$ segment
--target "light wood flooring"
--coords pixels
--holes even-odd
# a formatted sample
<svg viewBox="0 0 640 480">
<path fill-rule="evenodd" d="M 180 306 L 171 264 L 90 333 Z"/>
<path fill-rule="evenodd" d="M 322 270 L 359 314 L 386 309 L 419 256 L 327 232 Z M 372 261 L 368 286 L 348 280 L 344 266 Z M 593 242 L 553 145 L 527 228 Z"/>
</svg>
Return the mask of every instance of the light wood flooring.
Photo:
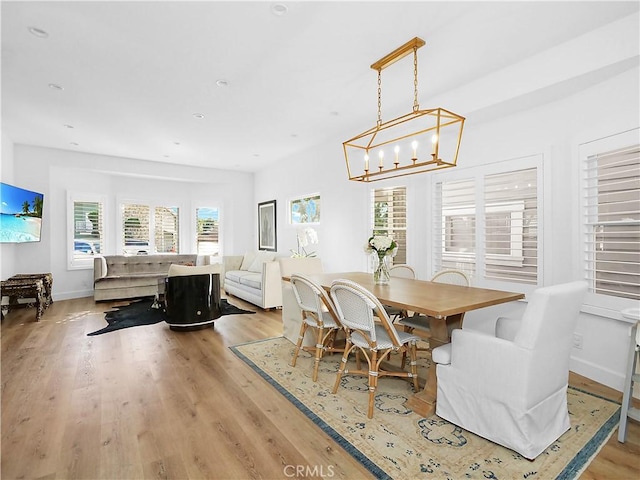
<svg viewBox="0 0 640 480">
<path fill-rule="evenodd" d="M 216 322 L 215 328 L 193 332 L 172 332 L 165 323 L 127 329 L 93 337 L 85 335 L 104 326 L 104 314 L 115 302 L 96 303 L 90 298 L 54 302 L 37 324 L 33 308 L 11 311 L 1 323 L 2 399 L 1 410 L 1 479 L 276 479 L 291 478 L 289 465 L 307 468 L 301 478 L 319 477 L 348 479 L 373 478 L 365 469 L 278 392 L 258 376 L 231 352 L 228 346 L 282 334 L 281 311 L 265 312 L 232 296 L 231 302 L 241 307 L 259 311 L 254 315 L 225 316 Z M 617 431 L 581 477 L 585 479 L 640 479 L 640 424 L 630 421 L 626 444 L 617 443 Z M 570 383 L 619 401 L 622 394 L 573 374 Z"/>
</svg>

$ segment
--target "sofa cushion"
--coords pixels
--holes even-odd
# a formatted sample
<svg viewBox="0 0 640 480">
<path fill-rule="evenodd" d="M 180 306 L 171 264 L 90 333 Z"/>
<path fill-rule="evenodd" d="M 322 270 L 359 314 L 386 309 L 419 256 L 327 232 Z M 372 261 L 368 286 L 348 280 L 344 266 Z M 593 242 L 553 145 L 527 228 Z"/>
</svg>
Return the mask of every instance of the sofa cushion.
<svg viewBox="0 0 640 480">
<path fill-rule="evenodd" d="M 264 263 L 273 261 L 275 257 L 275 252 L 258 251 L 256 256 L 252 263 L 248 269 L 248 271 L 258 273 L 262 273 Z"/>
<path fill-rule="evenodd" d="M 262 286 L 262 275 L 257 273 L 249 273 L 240 278 L 240 285 L 245 285 L 256 289 L 261 290 Z"/>
<path fill-rule="evenodd" d="M 242 263 L 240 267 L 240 271 L 241 270 L 247 271 L 252 264 L 258 252 L 246 252 L 244 255 Z"/>
<path fill-rule="evenodd" d="M 263 274 L 259 273 L 237 270 L 233 271 L 229 271 L 225 273 L 225 279 L 231 282 L 238 284 L 243 285 L 260 290 L 262 286 L 262 275 Z"/>
</svg>

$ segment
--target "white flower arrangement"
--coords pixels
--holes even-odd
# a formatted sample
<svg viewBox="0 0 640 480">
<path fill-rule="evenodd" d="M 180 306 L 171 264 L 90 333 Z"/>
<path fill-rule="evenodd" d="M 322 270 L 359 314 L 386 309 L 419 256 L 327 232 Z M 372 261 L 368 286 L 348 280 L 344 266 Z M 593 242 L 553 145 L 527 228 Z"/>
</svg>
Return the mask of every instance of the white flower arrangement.
<svg viewBox="0 0 640 480">
<path fill-rule="evenodd" d="M 375 235 L 370 237 L 365 247 L 365 253 L 371 253 L 375 252 L 379 257 L 386 256 L 394 256 L 397 251 L 397 244 L 392 238 L 388 236 L 379 235 Z"/>
<path fill-rule="evenodd" d="M 310 227 L 298 229 L 297 236 L 297 250 L 290 249 L 293 258 L 297 258 L 314 257 L 316 256 L 315 252 L 307 252 L 305 248 L 310 244 L 318 244 L 318 235 L 316 231 Z"/>
</svg>

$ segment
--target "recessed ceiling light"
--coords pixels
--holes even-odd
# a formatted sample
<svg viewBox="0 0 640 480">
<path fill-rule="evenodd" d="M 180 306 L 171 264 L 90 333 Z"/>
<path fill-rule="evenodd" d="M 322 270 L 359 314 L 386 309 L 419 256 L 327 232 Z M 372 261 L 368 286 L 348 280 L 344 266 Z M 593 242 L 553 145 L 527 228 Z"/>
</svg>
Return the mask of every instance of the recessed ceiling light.
<svg viewBox="0 0 640 480">
<path fill-rule="evenodd" d="M 60 90 L 61 91 L 65 89 L 61 86 L 57 84 L 49 83 L 51 84 L 48 84 L 49 87 L 56 90 Z"/>
<path fill-rule="evenodd" d="M 277 4 L 272 5 L 271 10 L 272 13 L 277 16 L 284 16 L 288 12 L 288 8 L 285 4 L 279 3 L 275 3 Z"/>
<path fill-rule="evenodd" d="M 225 87 L 229 86 L 229 82 L 227 80 L 223 79 L 220 79 L 216 81 L 216 85 L 220 87 Z"/>
<path fill-rule="evenodd" d="M 203 119 L 206 117 L 203 114 L 199 113 L 194 113 L 193 116 L 198 119 Z"/>
<path fill-rule="evenodd" d="M 28 31 L 33 35 L 40 38 L 47 38 L 49 34 L 45 31 L 41 29 L 36 27 L 30 26 L 29 28 L 28 26 Z"/>
</svg>

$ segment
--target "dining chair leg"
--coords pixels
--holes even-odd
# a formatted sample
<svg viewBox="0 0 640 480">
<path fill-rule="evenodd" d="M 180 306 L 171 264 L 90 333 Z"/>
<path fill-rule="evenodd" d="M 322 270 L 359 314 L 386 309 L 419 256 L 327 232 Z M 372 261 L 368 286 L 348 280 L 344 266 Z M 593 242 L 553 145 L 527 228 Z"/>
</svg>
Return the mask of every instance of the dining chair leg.
<svg viewBox="0 0 640 480">
<path fill-rule="evenodd" d="M 407 352 L 406 349 L 402 351 L 401 367 L 404 370 L 406 363 Z M 413 334 L 414 328 L 406 326 L 404 326 L 404 332 L 408 333 Z"/>
<path fill-rule="evenodd" d="M 339 369 L 336 375 L 336 380 L 333 387 L 332 392 L 334 394 L 336 393 L 340 384 L 341 379 L 345 370 L 348 357 L 350 352 L 353 347 L 350 343 L 348 339 L 347 339 L 344 352 L 340 364 Z"/>
<path fill-rule="evenodd" d="M 378 358 L 377 360 L 378 353 L 376 349 L 372 351 L 371 359 L 367 358 L 369 365 L 369 393 L 368 414 L 368 418 L 372 418 L 375 399 L 375 392 L 377 387 L 378 373 Z"/>
<path fill-rule="evenodd" d="M 414 393 L 419 393 L 419 386 L 417 368 L 417 344 L 413 342 L 410 346 L 411 372 L 413 380 Z"/>
<path fill-rule="evenodd" d="M 301 325 L 299 336 L 294 353 L 291 363 L 291 366 L 294 367 L 296 366 L 297 357 L 298 357 L 308 325 L 303 321 Z"/>
<path fill-rule="evenodd" d="M 318 373 L 320 362 L 324 352 L 324 344 L 323 337 L 324 329 L 320 328 L 315 329 L 317 332 L 315 350 L 315 361 L 313 373 L 313 381 L 315 382 L 317 381 Z"/>
</svg>

